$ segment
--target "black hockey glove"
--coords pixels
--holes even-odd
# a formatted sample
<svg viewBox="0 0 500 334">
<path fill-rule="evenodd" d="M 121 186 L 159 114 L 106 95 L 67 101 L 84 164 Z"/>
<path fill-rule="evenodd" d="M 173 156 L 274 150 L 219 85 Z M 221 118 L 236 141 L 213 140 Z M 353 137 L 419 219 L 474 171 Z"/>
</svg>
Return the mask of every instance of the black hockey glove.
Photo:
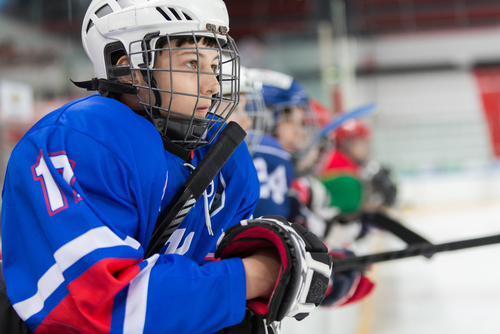
<svg viewBox="0 0 500 334">
<path fill-rule="evenodd" d="M 327 289 L 332 267 L 332 260 L 325 245 L 312 233 L 297 223 L 290 223 L 280 216 L 265 216 L 260 218 L 249 220 L 244 220 L 228 229 L 219 244 L 214 257 L 223 259 L 235 257 L 243 258 L 251 255 L 255 251 L 262 248 L 273 247 L 278 251 L 282 264 L 279 276 L 274 290 L 269 300 L 257 299 L 247 301 L 247 307 L 253 311 L 256 315 L 263 318 L 266 325 L 270 325 L 276 321 L 280 321 L 286 316 L 292 316 L 301 321 L 316 307 L 322 302 Z"/>
<path fill-rule="evenodd" d="M 328 307 L 334 306 L 337 307 L 354 303 L 368 296 L 375 289 L 375 284 L 368 278 L 364 274 L 364 272 L 357 270 L 351 270 L 344 272 L 336 272 L 331 275 L 330 280 L 330 286 L 321 305 Z M 328 254 L 332 255 L 333 258 L 346 258 L 355 256 L 354 252 L 344 249 L 331 249 Z"/>
<path fill-rule="evenodd" d="M 373 176 L 371 184 L 374 192 L 378 193 L 382 197 L 383 205 L 388 207 L 392 207 L 395 203 L 397 194 L 397 187 L 392 177 L 390 168 L 385 167 L 381 167 L 379 171 Z"/>
</svg>

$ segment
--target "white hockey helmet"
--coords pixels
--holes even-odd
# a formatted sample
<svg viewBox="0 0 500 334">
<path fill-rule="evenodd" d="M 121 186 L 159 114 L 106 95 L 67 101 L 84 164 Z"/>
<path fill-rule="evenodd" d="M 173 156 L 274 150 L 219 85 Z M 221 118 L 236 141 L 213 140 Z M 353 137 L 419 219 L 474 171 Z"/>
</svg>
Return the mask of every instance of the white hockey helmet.
<svg viewBox="0 0 500 334">
<path fill-rule="evenodd" d="M 240 73 L 240 89 L 242 93 L 244 93 L 246 101 L 245 109 L 248 116 L 251 120 L 252 124 L 250 128 L 247 132 L 246 142 L 250 152 L 252 154 L 260 143 L 260 142 L 265 131 L 266 123 L 266 116 L 267 112 L 264 100 L 260 90 L 260 85 L 253 80 L 251 73 L 252 69 L 247 68 L 242 66 Z"/>
<path fill-rule="evenodd" d="M 171 75 L 174 69 L 155 69 L 155 60 L 159 51 L 171 51 L 180 47 L 170 40 L 177 38 L 190 38 L 194 43 L 189 46 L 199 54 L 199 50 L 204 48 L 217 51 L 221 58 L 223 53 L 227 55 L 234 71 L 231 77 L 234 87 L 239 88 L 239 55 L 234 42 L 229 36 L 229 20 L 226 6 L 222 0 L 93 0 L 89 6 L 82 24 L 82 44 L 93 65 L 96 78 L 91 88 L 103 94 L 107 88 L 114 93 L 130 93 L 118 80 L 119 76 L 129 75 L 135 71 L 142 74 L 150 90 L 150 96 L 154 96 L 156 101 L 154 105 L 149 101 L 139 101 L 161 134 L 173 142 L 188 149 L 196 149 L 211 142 L 220 130 L 229 115 L 227 112 L 217 113 L 221 102 L 220 93 L 209 97 L 198 94 L 191 94 L 201 103 L 208 99 L 212 105 L 205 118 L 195 116 L 195 109 L 190 119 L 174 110 L 169 110 L 171 103 L 161 100 L 160 93 L 168 93 L 171 99 L 176 94 L 182 94 L 173 90 L 162 90 L 158 88 L 154 77 L 155 71 L 169 71 Z M 126 66 L 115 64 L 122 55 L 127 55 L 130 65 Z M 202 36 L 215 41 L 212 46 L 205 46 L 198 42 Z M 200 75 L 212 75 L 220 79 L 220 68 L 213 73 L 200 72 L 197 68 L 198 81 Z M 133 88 L 148 88 L 137 84 L 134 79 Z"/>
<path fill-rule="evenodd" d="M 149 33 L 157 32 L 161 35 L 189 32 L 193 31 L 198 32 L 206 31 L 206 36 L 213 37 L 210 33 L 214 29 L 218 36 L 224 39 L 229 29 L 229 19 L 226 7 L 222 0 L 93 0 L 89 6 L 83 20 L 82 29 L 82 40 L 84 49 L 94 65 L 95 75 L 99 78 L 108 78 L 107 68 L 109 64 L 105 50 L 109 44 L 120 41 L 126 49 L 134 42 L 141 40 Z"/>
</svg>

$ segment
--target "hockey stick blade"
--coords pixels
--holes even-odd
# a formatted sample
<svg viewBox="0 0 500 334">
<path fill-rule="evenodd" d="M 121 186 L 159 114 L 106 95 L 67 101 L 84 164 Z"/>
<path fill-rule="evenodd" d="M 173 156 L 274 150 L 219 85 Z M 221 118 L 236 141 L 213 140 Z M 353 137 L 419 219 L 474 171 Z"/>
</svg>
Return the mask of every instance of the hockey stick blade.
<svg viewBox="0 0 500 334">
<path fill-rule="evenodd" d="M 391 233 L 409 245 L 416 244 L 420 244 L 424 243 L 431 244 L 431 242 L 410 229 L 400 222 L 393 218 L 382 212 L 371 212 L 367 213 L 362 213 L 360 218 L 362 222 L 373 225 Z"/>
<path fill-rule="evenodd" d="M 145 259 L 159 252 L 168 239 L 204 192 L 229 158 L 237 147 L 241 144 L 247 133 L 235 122 L 229 122 L 221 132 L 218 138 L 192 173 L 178 191 L 172 200 L 161 213 L 154 231 L 146 252 Z"/>
<path fill-rule="evenodd" d="M 320 130 L 314 137 L 308 147 L 304 150 L 305 154 L 311 150 L 318 141 L 327 136 L 333 131 L 337 129 L 341 126 L 347 121 L 353 119 L 361 118 L 367 116 L 371 114 L 377 110 L 377 106 L 375 103 L 371 103 L 352 110 L 345 113 L 342 113 L 337 116 Z"/>
<path fill-rule="evenodd" d="M 458 250 L 463 249 L 488 245 L 496 244 L 500 243 L 500 235 L 495 235 L 480 238 L 464 240 L 434 245 L 425 243 L 419 244 L 414 244 L 403 250 L 385 252 L 368 255 L 333 260 L 333 272 L 343 272 L 353 270 L 359 270 L 363 271 L 367 269 L 369 265 L 377 263 L 424 255 L 431 255 L 435 253 Z"/>
<path fill-rule="evenodd" d="M 341 126 L 344 123 L 349 120 L 354 119 L 365 117 L 369 115 L 377 110 L 377 106 L 374 102 L 369 104 L 365 105 L 352 110 L 345 113 L 340 114 L 329 123 L 322 128 L 315 138 L 316 139 L 327 136 L 330 133 Z"/>
</svg>

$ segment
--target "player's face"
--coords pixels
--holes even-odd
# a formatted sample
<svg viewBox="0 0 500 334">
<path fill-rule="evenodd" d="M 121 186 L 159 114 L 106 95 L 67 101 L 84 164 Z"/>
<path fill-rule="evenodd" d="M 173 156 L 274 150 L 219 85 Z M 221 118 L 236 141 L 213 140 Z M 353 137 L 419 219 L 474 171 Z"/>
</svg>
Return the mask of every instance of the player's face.
<svg viewBox="0 0 500 334">
<path fill-rule="evenodd" d="M 237 123 L 246 131 L 252 126 L 252 121 L 250 117 L 248 115 L 245 109 L 245 107 L 247 103 L 247 99 L 245 95 L 244 94 L 240 94 L 240 100 L 238 105 L 228 119 L 228 121 L 233 121 Z M 229 107 L 230 107 L 229 103 L 226 102 L 222 104 L 224 108 Z"/>
<path fill-rule="evenodd" d="M 354 138 L 347 141 L 346 145 L 346 150 L 349 155 L 357 162 L 362 164 L 367 162 L 369 158 L 370 152 L 370 145 L 369 141 L 363 138 Z"/>
<path fill-rule="evenodd" d="M 320 155 L 321 154 L 319 145 L 315 145 L 305 153 L 305 155 L 301 157 L 301 159 L 297 161 L 295 166 L 296 172 L 302 173 L 301 172 L 310 170 L 314 165 L 318 163 Z"/>
<path fill-rule="evenodd" d="M 174 92 L 173 94 L 166 92 L 161 92 L 162 102 L 162 107 L 170 111 L 184 115 L 190 116 L 194 114 L 198 117 L 205 117 L 212 103 L 210 97 L 219 92 L 219 83 L 215 75 L 205 74 L 202 72 L 213 73 L 217 71 L 219 66 L 219 53 L 215 50 L 203 49 L 203 44 L 200 45 L 200 49 L 197 51 L 194 44 L 186 44 L 181 47 L 186 48 L 194 47 L 191 49 L 174 49 L 170 51 L 171 55 L 171 59 L 168 51 L 160 53 L 154 68 L 163 69 L 171 69 L 174 71 L 159 71 L 154 74 L 159 89 Z M 196 98 L 199 90 L 200 98 Z M 197 71 L 199 68 L 199 82 Z M 184 95 L 182 94 L 189 94 L 195 96 Z"/>
<path fill-rule="evenodd" d="M 303 149 L 307 146 L 308 141 L 306 138 L 306 132 L 304 126 L 304 115 L 305 113 L 303 109 L 297 106 L 294 106 L 282 112 L 278 120 L 276 128 L 276 135 L 281 144 L 286 151 L 291 153 L 299 151 Z"/>
</svg>

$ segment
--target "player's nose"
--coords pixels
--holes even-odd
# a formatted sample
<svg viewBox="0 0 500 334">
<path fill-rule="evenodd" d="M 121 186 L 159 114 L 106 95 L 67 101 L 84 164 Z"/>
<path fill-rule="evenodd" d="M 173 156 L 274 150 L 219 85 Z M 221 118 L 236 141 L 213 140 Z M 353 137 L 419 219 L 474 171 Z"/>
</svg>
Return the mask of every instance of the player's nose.
<svg viewBox="0 0 500 334">
<path fill-rule="evenodd" d="M 220 84 L 218 80 L 217 81 L 217 77 L 216 73 L 208 73 L 206 74 L 201 74 L 200 77 L 200 92 L 202 95 L 209 96 L 216 94 L 220 91 Z"/>
</svg>

